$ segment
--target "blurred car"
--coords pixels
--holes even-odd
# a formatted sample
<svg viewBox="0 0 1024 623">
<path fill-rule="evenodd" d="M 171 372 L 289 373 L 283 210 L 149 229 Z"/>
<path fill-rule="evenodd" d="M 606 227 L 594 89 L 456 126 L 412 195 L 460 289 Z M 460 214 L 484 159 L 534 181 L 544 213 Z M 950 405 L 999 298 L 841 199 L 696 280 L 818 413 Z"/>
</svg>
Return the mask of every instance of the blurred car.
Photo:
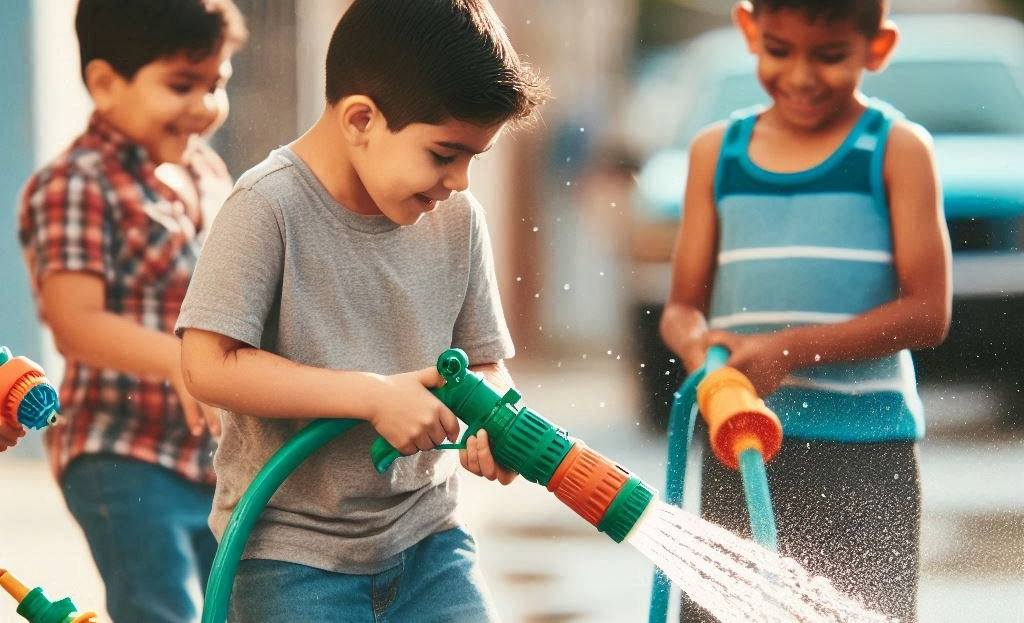
<svg viewBox="0 0 1024 623">
<path fill-rule="evenodd" d="M 949 338 L 939 347 L 914 353 L 921 380 L 948 383 L 964 379 L 988 379 L 1003 394 L 1006 418 L 1024 419 L 1023 357 L 1018 354 L 1024 346 L 1024 254 L 1021 247 L 1024 218 L 1024 24 L 998 15 L 928 15 L 897 16 L 901 39 L 889 66 L 881 73 L 864 75 L 863 92 L 888 102 L 932 133 L 953 250 L 954 316 Z M 673 394 L 684 377 L 679 364 L 658 335 L 658 323 L 668 290 L 671 254 L 678 228 L 687 170 L 687 148 L 696 131 L 737 109 L 769 101 L 754 77 L 755 62 L 734 28 L 708 32 L 677 48 L 656 54 L 640 77 L 626 120 L 637 129 L 633 148 L 641 157 L 631 213 L 629 256 L 632 283 L 630 315 L 635 347 L 633 355 L 642 384 L 644 417 L 656 426 L 664 427 Z"/>
</svg>

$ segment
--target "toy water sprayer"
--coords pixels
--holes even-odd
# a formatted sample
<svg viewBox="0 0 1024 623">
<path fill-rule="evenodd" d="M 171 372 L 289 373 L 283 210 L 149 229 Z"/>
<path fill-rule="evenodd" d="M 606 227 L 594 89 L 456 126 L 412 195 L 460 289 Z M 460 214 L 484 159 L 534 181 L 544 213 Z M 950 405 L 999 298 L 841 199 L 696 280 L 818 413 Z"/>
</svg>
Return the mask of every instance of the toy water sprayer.
<svg viewBox="0 0 1024 623">
<path fill-rule="evenodd" d="M 513 388 L 502 395 L 488 385 L 482 376 L 469 370 L 467 354 L 459 349 L 448 349 L 440 355 L 436 367 L 447 383 L 432 391 L 468 428 L 462 440 L 482 429 L 487 431 L 495 461 L 503 467 L 516 471 L 525 479 L 544 486 L 575 512 L 617 542 L 623 541 L 637 523 L 656 494 L 647 483 L 617 464 L 607 459 L 527 407 L 516 406 L 522 396 Z M 382 438 L 377 438 L 371 449 L 371 457 L 378 471 L 384 472 L 401 454 Z M 439 448 L 464 447 L 461 442 L 455 445 L 443 444 Z"/>
<path fill-rule="evenodd" d="M 5 569 L 0 569 L 0 586 L 18 602 L 17 613 L 31 623 L 98 623 L 95 612 L 78 612 L 76 607 L 70 598 L 64 598 L 57 601 L 50 601 L 40 587 L 30 589 Z"/>
<path fill-rule="evenodd" d="M 55 422 L 60 410 L 57 392 L 39 365 L 24 356 L 13 356 L 11 351 L 5 346 L 0 346 L 0 423 L 12 426 L 20 425 L 34 429 L 41 429 Z"/>
</svg>

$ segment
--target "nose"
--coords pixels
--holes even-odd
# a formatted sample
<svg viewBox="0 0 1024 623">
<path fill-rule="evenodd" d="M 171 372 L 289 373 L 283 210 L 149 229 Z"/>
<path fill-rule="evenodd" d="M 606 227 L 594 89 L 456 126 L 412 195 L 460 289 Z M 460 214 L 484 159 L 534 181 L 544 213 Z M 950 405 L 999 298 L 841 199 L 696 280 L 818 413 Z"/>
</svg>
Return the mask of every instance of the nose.
<svg viewBox="0 0 1024 623">
<path fill-rule="evenodd" d="M 816 75 L 812 64 L 809 59 L 797 57 L 790 65 L 788 73 L 789 81 L 792 87 L 799 89 L 810 89 L 816 84 Z"/>
<path fill-rule="evenodd" d="M 204 127 L 204 133 L 208 133 L 220 125 L 227 116 L 228 102 L 226 90 L 219 88 L 212 92 L 197 94 L 190 103 L 189 113 Z"/>
<path fill-rule="evenodd" d="M 443 183 L 446 189 L 456 192 L 460 192 L 466 190 L 469 186 L 469 162 L 463 164 L 457 164 L 449 168 L 445 176 Z"/>
</svg>

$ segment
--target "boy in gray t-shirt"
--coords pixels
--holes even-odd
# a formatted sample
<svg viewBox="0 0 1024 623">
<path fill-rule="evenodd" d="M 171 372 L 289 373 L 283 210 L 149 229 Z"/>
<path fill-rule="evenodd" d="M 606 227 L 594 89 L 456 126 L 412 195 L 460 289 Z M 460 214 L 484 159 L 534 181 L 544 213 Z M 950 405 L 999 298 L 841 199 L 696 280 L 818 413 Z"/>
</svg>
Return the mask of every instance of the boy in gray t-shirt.
<svg viewBox="0 0 1024 623">
<path fill-rule="evenodd" d="M 313 418 L 353 418 L 367 421 L 327 444 L 293 473 L 271 500 L 251 536 L 234 584 L 230 620 L 371 621 L 382 614 L 400 621 L 496 621 L 479 578 L 474 543 L 455 517 L 457 491 L 454 454 L 422 451 L 458 437 L 458 420 L 428 389 L 442 383 L 433 365 L 441 351 L 455 345 L 466 351 L 472 364 L 499 385 L 512 385 L 502 362 L 514 353 L 497 293 L 490 243 L 481 207 L 467 190 L 472 156 L 491 148 L 508 124 L 526 120 L 547 94 L 541 82 L 517 57 L 494 10 L 483 0 L 392 1 L 356 0 L 337 24 L 327 53 L 326 106 L 321 118 L 305 134 L 243 175 L 212 226 L 179 319 L 185 377 L 195 397 L 226 410 L 215 466 L 219 478 L 210 523 L 219 539 L 238 500 L 269 456 Z M 507 485 L 515 475 L 495 465 L 484 431 L 460 455 L 467 470 Z M 379 434 L 406 455 L 381 476 L 369 458 L 370 443 Z"/>
</svg>

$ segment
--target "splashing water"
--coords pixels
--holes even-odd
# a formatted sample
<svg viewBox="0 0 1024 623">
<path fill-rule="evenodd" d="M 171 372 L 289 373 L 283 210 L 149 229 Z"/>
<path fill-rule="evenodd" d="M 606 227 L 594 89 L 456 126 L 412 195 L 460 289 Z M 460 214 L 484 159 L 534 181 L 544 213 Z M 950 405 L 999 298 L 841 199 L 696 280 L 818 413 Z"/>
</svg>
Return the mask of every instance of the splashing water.
<svg viewBox="0 0 1024 623">
<path fill-rule="evenodd" d="M 654 500 L 626 540 L 654 563 L 695 602 L 699 604 L 723 623 L 747 623 L 754 621 L 769 623 L 898 623 L 893 620 L 867 609 L 857 601 L 837 591 L 826 578 L 812 576 L 795 561 L 772 553 L 756 543 L 662 501 Z"/>
</svg>

